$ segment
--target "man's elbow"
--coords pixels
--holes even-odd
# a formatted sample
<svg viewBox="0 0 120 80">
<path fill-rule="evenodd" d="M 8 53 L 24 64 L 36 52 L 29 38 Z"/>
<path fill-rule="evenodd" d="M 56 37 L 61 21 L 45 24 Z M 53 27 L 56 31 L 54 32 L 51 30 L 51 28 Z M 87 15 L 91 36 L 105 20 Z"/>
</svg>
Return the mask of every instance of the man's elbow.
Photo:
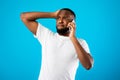
<svg viewBox="0 0 120 80">
<path fill-rule="evenodd" d="M 21 12 L 20 17 L 22 21 L 26 21 L 28 19 L 26 13 L 22 13 Z"/>
<path fill-rule="evenodd" d="M 92 64 L 91 64 L 86 67 L 85 68 L 86 70 L 90 70 L 92 68 Z"/>
<path fill-rule="evenodd" d="M 26 14 L 22 13 L 20 15 L 21 20 L 24 20 L 25 19 L 25 15 Z"/>
<path fill-rule="evenodd" d="M 85 66 L 86 70 L 90 70 L 93 66 L 94 60 L 93 62 L 93 58 L 92 60 L 86 67 Z"/>
</svg>

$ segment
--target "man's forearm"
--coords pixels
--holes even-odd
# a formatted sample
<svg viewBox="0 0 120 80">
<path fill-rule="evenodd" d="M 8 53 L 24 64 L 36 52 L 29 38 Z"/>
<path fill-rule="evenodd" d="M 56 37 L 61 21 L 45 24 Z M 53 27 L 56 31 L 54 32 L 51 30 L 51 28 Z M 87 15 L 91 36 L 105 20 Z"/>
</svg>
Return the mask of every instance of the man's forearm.
<svg viewBox="0 0 120 80">
<path fill-rule="evenodd" d="M 24 20 L 24 18 L 28 20 L 33 21 L 40 18 L 56 18 L 56 14 L 51 12 L 25 12 L 21 14 L 21 16 Z"/>
<path fill-rule="evenodd" d="M 90 69 L 92 67 L 93 61 L 92 57 L 85 51 L 79 43 L 75 36 L 71 38 L 71 40 L 75 48 L 79 59 L 81 63 L 86 69 Z"/>
</svg>

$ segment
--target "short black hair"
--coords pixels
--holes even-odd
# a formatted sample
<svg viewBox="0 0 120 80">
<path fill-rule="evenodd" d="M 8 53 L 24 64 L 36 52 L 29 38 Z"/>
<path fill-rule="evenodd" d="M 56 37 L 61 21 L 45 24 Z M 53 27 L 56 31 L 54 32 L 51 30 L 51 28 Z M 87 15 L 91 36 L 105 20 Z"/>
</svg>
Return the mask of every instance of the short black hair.
<svg viewBox="0 0 120 80">
<path fill-rule="evenodd" d="M 76 17 L 76 16 L 74 12 L 75 11 L 70 10 L 72 9 L 67 8 L 63 8 L 59 10 L 65 10 L 71 12 L 74 16 L 75 19 Z"/>
</svg>

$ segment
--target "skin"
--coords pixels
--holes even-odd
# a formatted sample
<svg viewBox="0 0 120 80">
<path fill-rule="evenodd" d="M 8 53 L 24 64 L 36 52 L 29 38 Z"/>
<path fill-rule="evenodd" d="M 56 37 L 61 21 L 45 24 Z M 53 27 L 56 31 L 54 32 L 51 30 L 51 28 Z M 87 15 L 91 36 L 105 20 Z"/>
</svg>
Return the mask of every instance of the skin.
<svg viewBox="0 0 120 80">
<path fill-rule="evenodd" d="M 58 30 L 59 29 L 64 28 L 68 26 L 68 22 L 69 24 L 74 18 L 74 16 L 68 11 L 63 10 L 61 11 L 57 14 L 56 22 Z"/>
<path fill-rule="evenodd" d="M 88 70 L 92 67 L 93 63 L 93 59 L 91 55 L 84 50 L 78 41 L 75 34 L 76 26 L 74 22 L 71 21 L 74 19 L 74 15 L 70 12 L 65 10 L 59 10 L 61 11 L 52 12 L 54 13 L 46 12 L 32 12 L 22 13 L 21 15 L 21 19 L 28 28 L 33 34 L 36 34 L 38 23 L 37 24 L 36 19 L 43 18 L 52 18 L 56 19 L 56 23 L 57 29 L 61 29 L 69 26 L 70 28 L 70 32 L 64 35 L 61 36 L 68 36 L 72 42 L 76 50 L 76 52 L 78 56 L 78 58 L 81 63 L 84 67 L 85 68 Z"/>
</svg>

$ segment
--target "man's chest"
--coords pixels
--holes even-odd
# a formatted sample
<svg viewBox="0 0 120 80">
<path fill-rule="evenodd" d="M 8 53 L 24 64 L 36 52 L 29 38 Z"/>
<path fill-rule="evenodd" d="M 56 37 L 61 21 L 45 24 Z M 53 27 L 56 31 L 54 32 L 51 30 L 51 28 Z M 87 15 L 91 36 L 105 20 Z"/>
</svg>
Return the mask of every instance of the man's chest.
<svg viewBox="0 0 120 80">
<path fill-rule="evenodd" d="M 46 46 L 47 54 L 48 56 L 54 59 L 54 58 L 67 59 L 76 58 L 77 57 L 76 54 L 77 56 L 74 46 L 70 40 L 50 40 L 46 42 Z"/>
</svg>

